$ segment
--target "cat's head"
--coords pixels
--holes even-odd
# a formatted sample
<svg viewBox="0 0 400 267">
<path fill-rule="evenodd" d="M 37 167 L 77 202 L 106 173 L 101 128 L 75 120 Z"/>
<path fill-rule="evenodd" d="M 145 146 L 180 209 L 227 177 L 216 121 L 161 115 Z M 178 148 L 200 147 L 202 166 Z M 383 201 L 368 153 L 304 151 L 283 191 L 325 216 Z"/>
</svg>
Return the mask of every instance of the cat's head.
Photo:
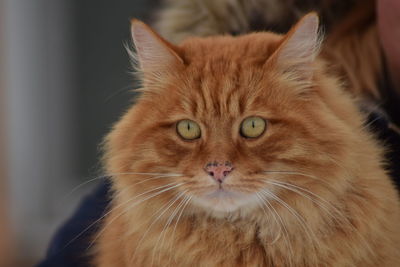
<svg viewBox="0 0 400 267">
<path fill-rule="evenodd" d="M 328 168 L 332 176 L 339 171 L 338 159 L 346 154 L 347 144 L 345 140 L 350 131 L 349 125 L 356 119 L 347 117 L 346 109 L 352 105 L 339 91 L 336 82 L 325 77 L 316 59 L 320 42 L 318 31 L 318 16 L 309 13 L 285 36 L 265 32 L 236 37 L 224 36 L 188 39 L 178 46 L 169 43 L 158 35 L 142 22 L 132 21 L 132 35 L 136 50 L 135 56 L 142 82 L 141 95 L 135 104 L 114 127 L 106 142 L 106 163 L 108 171 L 113 177 L 117 193 L 126 194 L 136 200 L 149 198 L 153 201 L 159 200 L 172 205 L 190 203 L 200 209 L 217 213 L 226 213 L 253 208 L 267 199 L 282 198 L 294 193 L 284 189 L 293 184 L 299 186 L 307 184 L 309 189 L 322 187 L 327 183 L 341 183 L 324 176 Z"/>
</svg>

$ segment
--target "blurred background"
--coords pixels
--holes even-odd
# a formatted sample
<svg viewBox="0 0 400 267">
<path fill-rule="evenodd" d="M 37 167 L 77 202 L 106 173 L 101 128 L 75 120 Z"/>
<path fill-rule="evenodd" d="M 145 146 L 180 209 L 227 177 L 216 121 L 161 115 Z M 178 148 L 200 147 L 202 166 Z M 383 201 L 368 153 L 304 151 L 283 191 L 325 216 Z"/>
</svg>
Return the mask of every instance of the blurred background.
<svg viewBox="0 0 400 267">
<path fill-rule="evenodd" d="M 75 187 L 102 174 L 99 162 L 99 145 L 103 137 L 129 104 L 135 95 L 130 91 L 133 86 L 133 77 L 129 74 L 130 66 L 124 43 L 129 41 L 129 20 L 134 17 L 148 21 L 157 1 L 140 0 L 0 0 L 0 225 L 0 266 L 31 266 L 43 257 L 51 237 L 59 226 L 72 212 L 84 194 L 91 190 L 96 182 L 89 183 L 73 191 Z"/>
</svg>

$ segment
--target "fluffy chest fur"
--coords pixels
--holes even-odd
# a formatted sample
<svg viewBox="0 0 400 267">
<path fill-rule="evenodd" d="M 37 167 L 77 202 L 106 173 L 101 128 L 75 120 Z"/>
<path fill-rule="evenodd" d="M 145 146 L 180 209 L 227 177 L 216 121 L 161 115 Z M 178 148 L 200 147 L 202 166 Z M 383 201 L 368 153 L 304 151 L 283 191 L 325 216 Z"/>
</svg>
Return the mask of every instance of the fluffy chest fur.
<svg viewBox="0 0 400 267">
<path fill-rule="evenodd" d="M 355 192 L 351 199 L 341 199 L 351 204 L 341 207 L 333 208 L 316 197 L 311 203 L 301 203 L 301 207 L 294 203 L 286 202 L 292 210 L 280 205 L 265 206 L 265 210 L 257 212 L 250 211 L 251 215 L 237 214 L 231 217 L 217 218 L 210 218 L 208 214 L 202 214 L 197 211 L 187 211 L 186 215 L 178 214 L 173 221 L 170 216 L 159 217 L 158 208 L 149 213 L 149 207 L 129 211 L 129 216 L 121 216 L 121 210 L 115 209 L 104 225 L 108 228 L 101 244 L 103 252 L 99 258 L 104 266 L 119 263 L 119 266 L 377 266 L 395 266 L 398 262 L 396 245 L 391 238 L 384 233 L 383 228 L 388 226 L 387 220 L 390 219 L 389 210 L 382 209 L 381 204 L 373 202 L 368 192 Z M 390 226 L 394 231 L 396 224 L 394 220 Z M 177 204 L 175 210 L 182 211 Z M 399 235 L 395 230 L 392 235 Z M 371 206 L 365 206 L 366 201 Z M 366 223 L 365 218 L 369 218 Z"/>
</svg>

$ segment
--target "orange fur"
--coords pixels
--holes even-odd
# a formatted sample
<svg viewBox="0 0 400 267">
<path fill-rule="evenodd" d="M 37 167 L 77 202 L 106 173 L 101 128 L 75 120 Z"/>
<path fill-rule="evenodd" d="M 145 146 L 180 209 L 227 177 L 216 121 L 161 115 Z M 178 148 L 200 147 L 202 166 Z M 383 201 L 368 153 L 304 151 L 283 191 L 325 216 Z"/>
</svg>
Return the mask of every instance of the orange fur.
<svg viewBox="0 0 400 267">
<path fill-rule="evenodd" d="M 400 266 L 399 248 L 400 230 L 397 225 L 400 219 L 400 208 L 398 196 L 383 166 L 383 149 L 363 126 L 364 118 L 358 110 L 354 100 L 343 88 L 337 77 L 329 75 L 329 68 L 320 57 L 310 62 L 293 57 L 293 61 L 281 64 L 283 54 L 303 24 L 299 24 L 285 36 L 269 33 L 255 33 L 238 37 L 220 36 L 205 38 L 190 38 L 178 46 L 168 45 L 182 61 L 161 57 L 157 70 L 151 75 L 143 73 L 144 93 L 115 126 L 106 139 L 105 148 L 105 167 L 113 182 L 113 202 L 96 241 L 95 266 L 105 266 Z M 206 162 L 222 159 L 233 162 L 235 168 L 226 180 L 226 190 L 236 192 L 239 197 L 209 199 L 204 195 L 216 186 L 203 169 Z M 267 131 L 258 139 L 245 139 L 239 135 L 240 122 L 245 118 L 256 115 L 267 119 Z M 191 141 L 182 140 L 176 133 L 175 126 L 180 119 L 191 119 L 201 125 L 202 138 Z M 300 63 L 307 71 L 312 70 L 312 77 L 297 70 Z M 151 46 L 151 40 L 145 40 L 141 47 Z M 165 42 L 156 35 L 157 46 Z M 262 190 L 268 190 L 281 200 L 267 194 Z M 312 57 L 316 51 L 312 50 L 306 56 Z M 171 174 L 161 178 L 158 173 Z M 169 190 L 168 185 L 180 185 Z"/>
</svg>

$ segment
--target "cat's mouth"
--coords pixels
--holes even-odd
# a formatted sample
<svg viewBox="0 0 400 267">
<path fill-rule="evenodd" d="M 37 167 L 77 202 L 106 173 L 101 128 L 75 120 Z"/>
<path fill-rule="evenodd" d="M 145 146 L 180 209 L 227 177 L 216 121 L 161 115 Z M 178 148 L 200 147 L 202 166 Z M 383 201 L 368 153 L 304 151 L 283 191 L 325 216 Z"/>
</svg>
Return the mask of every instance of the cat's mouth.
<svg viewBox="0 0 400 267">
<path fill-rule="evenodd" d="M 195 198 L 200 205 L 206 207 L 207 209 L 211 208 L 216 211 L 221 212 L 231 212 L 236 210 L 248 203 L 254 198 L 251 195 L 251 194 L 243 192 L 244 191 L 239 190 L 233 186 L 225 185 L 221 184 L 223 185 L 219 185 L 211 187 L 200 195 Z"/>
<path fill-rule="evenodd" d="M 211 192 L 205 195 L 206 197 L 213 198 L 220 198 L 229 197 L 227 198 L 238 196 L 240 193 L 235 192 L 226 188 L 226 186 L 220 185 L 218 185 L 218 188 L 217 188 Z"/>
</svg>

